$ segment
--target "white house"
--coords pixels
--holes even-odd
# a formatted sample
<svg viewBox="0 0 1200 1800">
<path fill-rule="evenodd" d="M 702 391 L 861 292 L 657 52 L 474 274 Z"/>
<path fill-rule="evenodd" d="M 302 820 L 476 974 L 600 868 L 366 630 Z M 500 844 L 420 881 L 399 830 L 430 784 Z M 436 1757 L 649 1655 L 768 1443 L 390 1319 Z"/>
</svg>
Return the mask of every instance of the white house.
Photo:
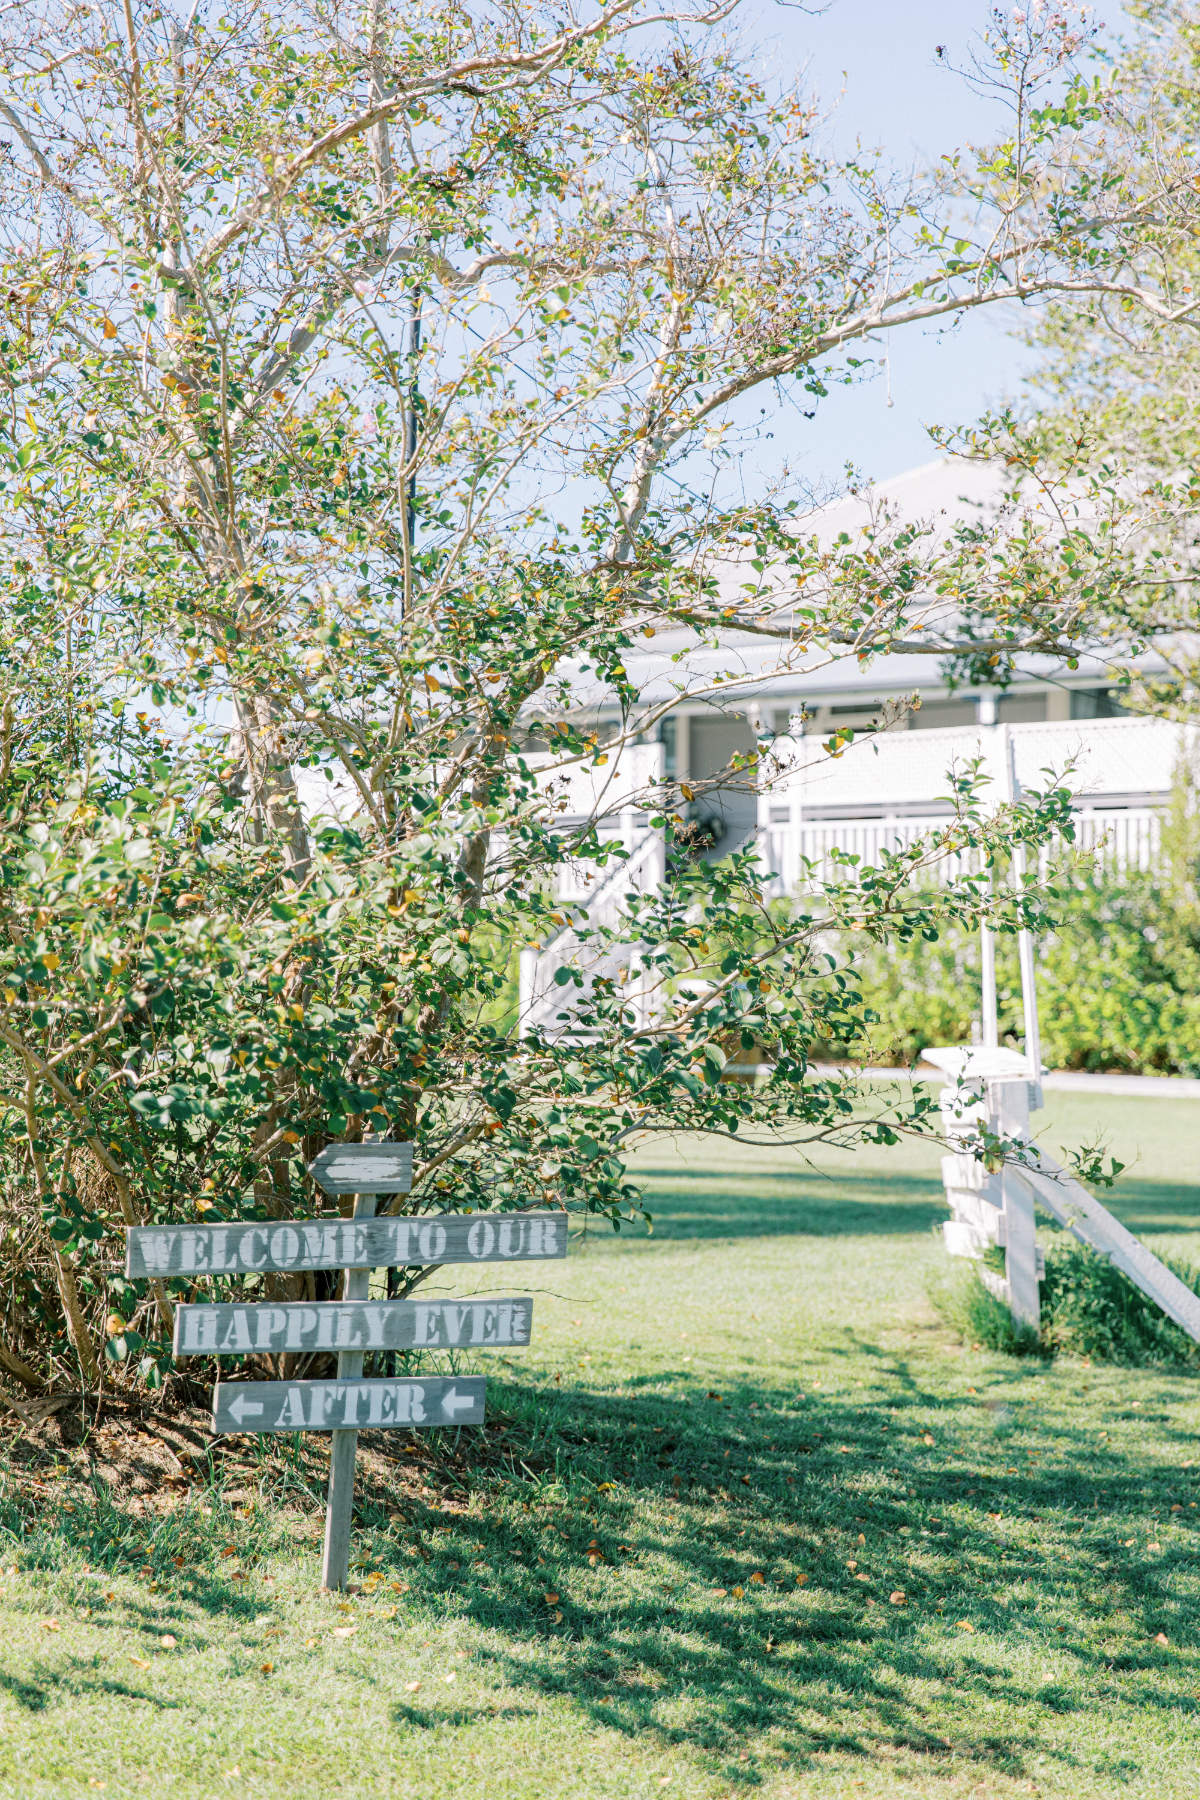
<svg viewBox="0 0 1200 1800">
<path fill-rule="evenodd" d="M 894 654 L 860 668 L 851 657 L 825 664 L 781 661 L 776 643 L 731 631 L 716 647 L 699 645 L 681 632 L 663 632 L 625 660 L 644 705 L 677 702 L 657 726 L 603 772 L 546 773 L 561 786 L 559 810 L 564 826 L 603 813 L 631 854 L 602 877 L 565 877 L 561 898 L 583 904 L 596 921 L 616 919 L 625 893 L 662 879 L 665 846 L 650 823 L 655 785 L 665 781 L 684 798 L 711 857 L 721 857 L 755 837 L 781 892 L 795 891 L 810 860 L 820 866 L 832 848 L 855 852 L 866 862 L 948 816 L 947 770 L 979 756 L 1026 791 L 1069 769 L 1079 841 L 1120 864 L 1149 864 L 1182 753 L 1195 753 L 1194 733 L 1167 721 L 1123 714 L 1102 664 L 1084 662 L 1070 672 L 1044 658 L 1027 658 L 1006 690 L 946 691 L 935 658 Z M 908 518 L 949 524 L 995 507 L 1002 479 L 990 466 L 944 459 L 824 508 L 804 523 L 823 538 L 858 529 L 880 499 Z M 556 940 L 525 957 L 523 1011 L 529 1020 L 552 1016 L 554 968 L 580 957 L 580 941 L 570 925 Z M 612 694 L 582 675 L 573 690 L 578 710 L 601 728 L 619 732 L 620 722 Z M 871 726 L 883 712 L 895 718 L 889 729 L 853 740 L 836 759 L 821 752 L 819 742 L 841 729 Z M 787 768 L 767 785 L 737 761 L 766 746 Z"/>
</svg>

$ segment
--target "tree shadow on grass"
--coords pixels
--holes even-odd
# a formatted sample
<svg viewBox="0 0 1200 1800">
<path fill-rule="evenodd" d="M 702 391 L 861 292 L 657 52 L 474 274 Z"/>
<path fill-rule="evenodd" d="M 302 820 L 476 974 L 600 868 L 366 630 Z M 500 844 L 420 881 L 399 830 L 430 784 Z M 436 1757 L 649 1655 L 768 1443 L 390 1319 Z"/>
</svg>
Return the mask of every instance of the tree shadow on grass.
<svg viewBox="0 0 1200 1800">
<path fill-rule="evenodd" d="M 29 1713 L 40 1713 L 54 1700 L 73 1701 L 84 1695 L 102 1695 L 141 1702 L 161 1711 L 179 1710 L 180 1702 L 157 1695 L 144 1688 L 109 1677 L 96 1675 L 89 1662 L 79 1660 L 68 1670 L 52 1669 L 36 1661 L 26 1676 L 19 1676 L 0 1667 L 0 1689 Z"/>
<path fill-rule="evenodd" d="M 1129 1545 L 1130 1523 L 1177 1506 L 1178 1471 L 1097 1443 L 1092 1433 L 1056 1418 L 1008 1432 L 997 1408 L 932 1391 L 904 1360 L 877 1354 L 881 1400 L 812 1399 L 739 1381 L 722 1394 L 696 1389 L 637 1396 L 495 1384 L 508 1421 L 492 1442 L 494 1472 L 475 1476 L 482 1505 L 450 1517 L 430 1511 L 422 1522 L 426 1560 L 414 1563 L 388 1520 L 383 1493 L 363 1496 L 377 1562 L 404 1568 L 411 1605 L 468 1617 L 488 1634 L 483 1651 L 511 1687 L 568 1702 L 595 1725 L 714 1763 L 732 1785 L 754 1785 L 775 1765 L 797 1767 L 831 1754 L 927 1767 L 952 1755 L 998 1775 L 1025 1776 L 1038 1758 L 1090 1772 L 1086 1749 L 1062 1728 L 1066 1714 L 1132 1705 L 1120 1677 L 1137 1670 L 1136 1708 L 1179 1715 L 1180 1690 L 1145 1678 L 1177 1668 L 1180 1651 L 1200 1665 L 1200 1627 L 1180 1583 L 1193 1564 L 1196 1513 L 1186 1519 L 1192 1542 L 1156 1553 Z M 1193 1445 L 1182 1427 L 1159 1431 L 1162 1447 Z M 1018 1723 L 995 1728 L 997 1703 Z"/>
<path fill-rule="evenodd" d="M 685 1172 L 675 1168 L 640 1167 L 656 1242 L 766 1237 L 926 1236 L 948 1217 L 937 1170 L 844 1175 L 803 1168 L 792 1170 Z M 1104 1204 L 1135 1234 L 1179 1233 L 1200 1230 L 1200 1186 L 1123 1177 L 1111 1193 L 1101 1195 Z M 596 1246 L 608 1251 L 616 1245 L 597 1231 Z"/>
<path fill-rule="evenodd" d="M 645 1183 L 656 1241 L 795 1235 L 830 1236 L 925 1234 L 948 1217 L 938 1176 L 907 1173 L 870 1178 L 822 1174 L 811 1169 L 735 1176 L 722 1169 L 707 1174 L 647 1169 L 637 1173 Z"/>
<path fill-rule="evenodd" d="M 1200 1186 L 1122 1176 L 1110 1195 L 1101 1194 L 1100 1198 L 1127 1227 L 1136 1234 L 1163 1232 L 1182 1232 L 1200 1229 Z"/>
</svg>

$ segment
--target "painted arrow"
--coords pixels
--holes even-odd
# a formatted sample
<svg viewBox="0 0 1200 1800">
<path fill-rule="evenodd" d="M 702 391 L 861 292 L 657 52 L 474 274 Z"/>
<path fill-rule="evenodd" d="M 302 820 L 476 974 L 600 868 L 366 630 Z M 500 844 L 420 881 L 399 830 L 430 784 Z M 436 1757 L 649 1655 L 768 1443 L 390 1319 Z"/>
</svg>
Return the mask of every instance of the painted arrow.
<svg viewBox="0 0 1200 1800">
<path fill-rule="evenodd" d="M 250 1401 L 245 1397 L 239 1395 L 229 1402 L 228 1411 L 240 1425 L 248 1417 L 261 1417 L 264 1411 L 263 1404 Z"/>
<path fill-rule="evenodd" d="M 476 1397 L 470 1393 L 462 1393 L 456 1388 L 452 1388 L 445 1393 L 442 1399 L 442 1411 L 450 1417 L 455 1417 L 461 1412 L 474 1410 L 477 1404 Z"/>
</svg>

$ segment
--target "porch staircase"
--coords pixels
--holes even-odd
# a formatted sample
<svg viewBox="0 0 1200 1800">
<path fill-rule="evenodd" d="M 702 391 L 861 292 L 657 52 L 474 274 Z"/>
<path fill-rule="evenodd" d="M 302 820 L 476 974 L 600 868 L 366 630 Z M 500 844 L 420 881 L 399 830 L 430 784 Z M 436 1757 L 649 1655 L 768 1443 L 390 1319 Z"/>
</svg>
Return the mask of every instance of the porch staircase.
<svg viewBox="0 0 1200 1800">
<path fill-rule="evenodd" d="M 568 915 L 568 922 L 547 941 L 521 949 L 519 969 L 519 1032 L 524 1037 L 536 1032 L 553 1039 L 577 1039 L 586 1035 L 579 1021 L 581 1003 L 601 978 L 628 982 L 630 1002 L 638 1025 L 648 1019 L 651 1000 L 645 982 L 632 971 L 632 947 L 620 927 L 628 921 L 630 901 L 636 896 L 658 890 L 665 878 L 665 838 L 662 831 L 646 823 L 633 827 L 626 850 L 578 901 L 560 903 L 560 910 Z"/>
</svg>

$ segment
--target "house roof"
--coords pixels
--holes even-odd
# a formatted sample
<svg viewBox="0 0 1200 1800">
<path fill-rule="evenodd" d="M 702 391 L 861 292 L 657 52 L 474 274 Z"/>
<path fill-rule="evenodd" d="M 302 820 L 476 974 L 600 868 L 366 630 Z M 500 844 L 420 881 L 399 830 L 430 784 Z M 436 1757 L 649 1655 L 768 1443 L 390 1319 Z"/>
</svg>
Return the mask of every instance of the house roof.
<svg viewBox="0 0 1200 1800">
<path fill-rule="evenodd" d="M 731 629 L 705 641 L 685 628 L 662 631 L 625 656 L 626 669 L 645 704 L 661 704 L 676 695 L 694 694 L 723 709 L 734 709 L 739 700 L 822 701 L 836 696 L 867 699 L 942 687 L 939 657 L 914 654 L 883 655 L 860 667 L 853 654 L 788 653 L 786 642 Z M 799 530 L 830 547 L 841 533 L 861 532 L 883 508 L 906 520 L 928 524 L 936 535 L 947 535 L 957 522 L 997 513 L 1009 476 L 997 463 L 946 457 L 837 499 L 804 516 Z M 747 582 L 763 579 L 746 563 L 730 557 L 713 568 L 719 591 L 733 601 Z M 613 694 L 592 672 L 578 667 L 571 682 L 580 708 L 603 710 Z M 1021 675 L 1027 683 L 1061 675 L 1062 663 L 1046 656 L 1022 659 Z M 1093 684 L 1106 678 L 1105 666 L 1097 660 L 1082 658 L 1070 677 L 1072 684 Z"/>
</svg>

